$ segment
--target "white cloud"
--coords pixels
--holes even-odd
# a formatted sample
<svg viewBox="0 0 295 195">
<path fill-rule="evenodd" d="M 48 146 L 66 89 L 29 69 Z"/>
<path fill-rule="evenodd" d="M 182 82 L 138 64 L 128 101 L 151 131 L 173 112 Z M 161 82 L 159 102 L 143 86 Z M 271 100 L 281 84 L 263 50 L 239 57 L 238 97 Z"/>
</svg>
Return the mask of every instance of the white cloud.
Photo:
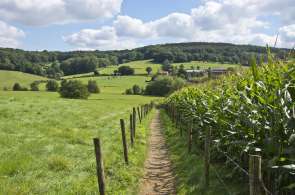
<svg viewBox="0 0 295 195">
<path fill-rule="evenodd" d="M 143 38 L 148 37 L 153 35 L 152 29 L 147 25 L 142 22 L 141 20 L 127 16 L 118 16 L 116 20 L 114 22 L 114 26 L 119 37 L 120 36 L 124 37 Z"/>
<path fill-rule="evenodd" d="M 96 30 L 92 29 L 85 29 L 80 31 L 80 32 L 67 36 L 64 37 L 65 42 L 69 43 L 69 44 L 73 45 L 79 49 L 97 49 L 102 50 L 123 49 L 127 49 L 136 47 L 136 43 L 134 41 L 126 39 L 120 38 L 118 37 L 114 28 L 112 27 L 106 27 L 106 26 Z"/>
<path fill-rule="evenodd" d="M 121 5 L 123 0 L 0 0 L 0 18 L 7 21 L 12 21 L 21 23 L 27 25 L 31 25 L 35 26 L 69 22 L 87 20 L 103 18 L 108 17 L 112 17 L 120 12 Z"/>
<path fill-rule="evenodd" d="M 204 0 L 202 5 L 192 9 L 190 14 L 180 13 L 173 13 L 159 19 L 145 23 L 139 19 L 134 18 L 127 16 L 118 16 L 111 26 L 107 27 L 112 29 L 113 37 L 110 42 L 109 47 L 121 48 L 122 44 L 128 42 L 128 48 L 138 46 L 139 43 L 148 42 L 159 42 L 162 40 L 173 40 L 174 42 L 185 41 L 227 42 L 241 44 L 272 45 L 275 41 L 275 34 L 271 34 L 269 30 L 274 22 L 274 18 L 279 22 L 281 35 L 279 45 L 281 47 L 291 47 L 294 42 L 294 38 L 295 12 L 291 9 L 295 10 L 295 0 L 284 0 L 280 1 L 274 0 L 217 0 Z M 78 41 L 65 39 L 68 43 L 74 46 L 83 46 L 94 49 L 107 44 L 101 43 L 104 39 L 83 34 L 82 31 L 66 37 L 71 37 L 78 33 L 88 37 L 86 42 L 82 38 Z M 101 32 L 105 27 L 94 30 L 96 32 Z M 116 44 L 115 41 L 121 42 Z M 276 29 L 271 30 L 276 32 Z"/>
<path fill-rule="evenodd" d="M 154 30 L 156 34 L 160 37 L 167 37 L 182 38 L 189 39 L 194 36 L 194 28 L 191 16 L 186 14 L 178 13 L 172 13 L 172 14 L 157 20 L 151 22 L 150 25 Z"/>
<path fill-rule="evenodd" d="M 21 30 L 20 30 L 15 27 L 9 25 L 2 21 L 0 21 L 0 47 L 4 47 L 15 48 L 20 46 L 20 44 L 19 39 L 24 37 L 25 35 L 25 33 Z"/>
<path fill-rule="evenodd" d="M 290 48 L 295 46 L 295 24 L 292 25 L 284 26 L 280 28 L 279 33 L 280 37 L 282 42 L 285 43 L 285 46 L 290 47 Z"/>
</svg>

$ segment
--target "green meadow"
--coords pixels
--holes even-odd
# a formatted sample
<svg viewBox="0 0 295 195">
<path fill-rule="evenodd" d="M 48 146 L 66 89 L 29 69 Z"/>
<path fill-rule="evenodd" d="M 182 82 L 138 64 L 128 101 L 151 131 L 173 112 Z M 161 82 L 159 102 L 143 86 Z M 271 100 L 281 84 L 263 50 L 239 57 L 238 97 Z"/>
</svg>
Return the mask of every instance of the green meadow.
<svg viewBox="0 0 295 195">
<path fill-rule="evenodd" d="M 0 90 L 3 90 L 4 86 L 5 87 L 11 90 L 15 82 L 18 82 L 23 85 L 21 86 L 28 87 L 29 87 L 32 82 L 38 80 L 47 80 L 47 78 L 35 75 L 25 73 L 16 71 L 10 71 L 0 70 Z"/>
<path fill-rule="evenodd" d="M 123 66 L 129 66 L 135 69 L 135 74 L 147 74 L 146 69 L 147 67 L 151 67 L 153 71 L 151 72 L 155 74 L 160 70 L 161 70 L 161 64 L 154 63 L 150 60 L 144 60 L 140 61 L 135 61 L 123 64 L 122 64 L 119 66 L 112 66 L 105 68 L 103 68 L 99 69 L 101 74 L 112 74 L 118 67 Z M 198 65 L 201 69 L 206 69 L 210 67 L 213 68 L 223 68 L 236 67 L 240 65 L 234 64 L 229 64 L 225 63 L 225 64 L 209 62 L 195 61 L 190 61 L 192 62 L 176 63 L 171 64 L 178 67 L 182 64 L 183 66 L 184 64 L 185 69 L 191 69 L 191 67 L 197 68 Z"/>
<path fill-rule="evenodd" d="M 119 78 L 105 77 L 94 77 L 101 89 L 102 94 L 92 94 L 88 100 L 61 99 L 58 93 L 42 91 L 34 92 L 28 91 L 24 92 L 4 91 L 0 90 L 0 190 L 0 194 L 14 195 L 19 194 L 97 194 L 96 166 L 92 139 L 97 136 L 101 139 L 106 178 L 106 194 L 132 194 L 136 193 L 138 182 L 143 173 L 143 167 L 146 151 L 146 142 L 149 131 L 148 124 L 152 115 L 145 119 L 143 123 L 138 125 L 135 148 L 129 148 L 130 162 L 129 167 L 124 164 L 119 119 L 124 118 L 126 122 L 127 135 L 129 135 L 129 115 L 133 106 L 151 102 L 155 97 L 126 95 L 122 94 L 126 89 L 136 83 L 144 87 L 146 78 L 137 76 Z M 18 78 L 14 77 L 9 79 L 11 85 L 15 82 L 24 83 L 30 79 L 26 78 Z M 82 81 L 86 83 L 90 78 L 83 78 Z M 127 136 L 128 144 L 130 143 L 129 136 Z"/>
</svg>

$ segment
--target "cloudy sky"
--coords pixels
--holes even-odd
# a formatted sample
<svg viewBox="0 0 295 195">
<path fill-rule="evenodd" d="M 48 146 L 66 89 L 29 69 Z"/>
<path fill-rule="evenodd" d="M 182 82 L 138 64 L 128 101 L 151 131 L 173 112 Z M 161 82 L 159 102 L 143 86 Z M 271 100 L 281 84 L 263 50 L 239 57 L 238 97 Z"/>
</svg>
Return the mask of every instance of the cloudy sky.
<svg viewBox="0 0 295 195">
<path fill-rule="evenodd" d="M 226 42 L 242 44 L 273 45 L 277 34 L 279 34 L 278 47 L 294 47 L 295 41 L 295 0 L 0 0 L 0 47 L 9 47 L 30 50 L 59 50 L 96 49 L 100 50 L 121 49 L 127 49 L 152 44 L 174 42 L 204 41 L 209 42 Z"/>
</svg>

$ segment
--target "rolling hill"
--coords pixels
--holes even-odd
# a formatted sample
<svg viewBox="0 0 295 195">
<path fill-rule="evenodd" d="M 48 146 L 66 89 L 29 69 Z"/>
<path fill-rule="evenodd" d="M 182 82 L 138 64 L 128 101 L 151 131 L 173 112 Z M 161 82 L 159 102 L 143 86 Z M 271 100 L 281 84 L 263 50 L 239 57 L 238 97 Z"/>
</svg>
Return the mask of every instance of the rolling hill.
<svg viewBox="0 0 295 195">
<path fill-rule="evenodd" d="M 0 90 L 3 90 L 4 86 L 5 87 L 9 89 L 12 89 L 13 85 L 17 82 L 21 84 L 22 86 L 29 87 L 32 82 L 38 80 L 47 80 L 47 78 L 39 76 L 26 73 L 24 73 L 16 71 L 10 71 L 0 70 Z"/>
</svg>

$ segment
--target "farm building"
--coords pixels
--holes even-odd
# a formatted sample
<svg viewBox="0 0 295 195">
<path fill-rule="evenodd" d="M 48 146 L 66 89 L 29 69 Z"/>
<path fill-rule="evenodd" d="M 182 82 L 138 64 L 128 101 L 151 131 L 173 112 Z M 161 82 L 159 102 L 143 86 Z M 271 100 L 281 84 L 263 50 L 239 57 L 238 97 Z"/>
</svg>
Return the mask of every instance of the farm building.
<svg viewBox="0 0 295 195">
<path fill-rule="evenodd" d="M 205 76 L 203 75 L 208 71 L 204 70 L 198 70 L 192 69 L 190 70 L 185 70 L 186 74 L 187 79 L 188 78 L 197 77 Z"/>
</svg>

